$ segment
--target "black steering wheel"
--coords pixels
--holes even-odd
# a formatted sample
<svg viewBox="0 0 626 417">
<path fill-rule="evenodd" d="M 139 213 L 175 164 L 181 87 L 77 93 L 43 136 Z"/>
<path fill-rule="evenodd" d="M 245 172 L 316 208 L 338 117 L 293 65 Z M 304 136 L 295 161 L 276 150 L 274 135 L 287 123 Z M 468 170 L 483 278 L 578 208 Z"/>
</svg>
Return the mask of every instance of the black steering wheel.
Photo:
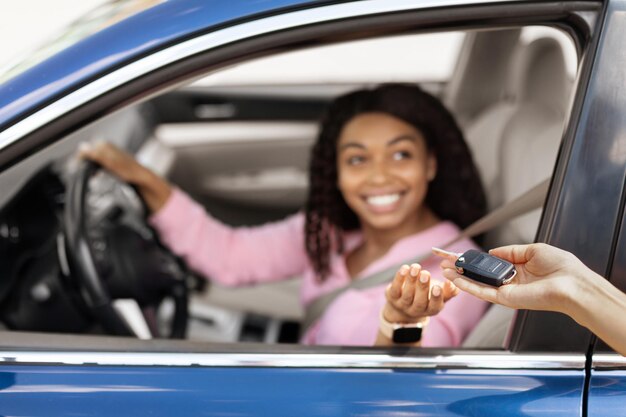
<svg viewBox="0 0 626 417">
<path fill-rule="evenodd" d="M 132 328 L 129 318 L 114 308 L 114 300 L 131 298 L 137 302 L 152 337 L 161 337 L 161 333 L 171 338 L 184 338 L 188 319 L 188 298 L 187 279 L 189 274 L 182 262 L 159 242 L 157 234 L 147 223 L 145 209 L 140 213 L 121 204 L 113 203 L 102 217 L 95 219 L 88 201 L 90 191 L 90 179 L 102 169 L 92 161 L 81 161 L 77 170 L 70 179 L 67 188 L 63 222 L 66 251 L 72 278 L 90 310 L 106 332 L 118 335 L 139 336 Z M 156 312 L 163 301 L 168 298 L 174 299 L 174 313 L 168 329 L 159 331 L 156 318 Z M 138 193 L 134 191 L 136 201 L 142 201 Z"/>
</svg>

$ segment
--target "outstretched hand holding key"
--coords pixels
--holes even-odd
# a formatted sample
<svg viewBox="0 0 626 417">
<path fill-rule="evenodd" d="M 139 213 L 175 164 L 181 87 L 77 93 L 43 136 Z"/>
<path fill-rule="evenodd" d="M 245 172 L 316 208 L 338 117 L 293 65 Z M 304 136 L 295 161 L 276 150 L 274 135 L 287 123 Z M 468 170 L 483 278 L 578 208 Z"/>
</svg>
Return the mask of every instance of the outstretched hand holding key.
<svg viewBox="0 0 626 417">
<path fill-rule="evenodd" d="M 513 264 L 496 256 L 473 249 L 458 254 L 433 247 L 432 252 L 445 258 L 455 259 L 454 264 L 456 271 L 462 275 L 480 283 L 496 287 L 509 283 L 513 278 L 517 272 Z"/>
<path fill-rule="evenodd" d="M 539 243 L 527 245 L 515 245 L 502 247 L 491 250 L 489 254 L 513 264 L 517 273 L 507 285 L 495 286 L 488 286 L 467 278 L 458 272 L 460 255 L 434 248 L 432 252 L 444 258 L 441 264 L 444 276 L 462 290 L 487 301 L 518 309 L 541 310 L 560 312 L 568 315 L 582 325 L 588 328 L 621 354 L 626 354 L 626 321 L 614 319 L 626 315 L 626 295 L 609 283 L 606 279 L 587 268 L 580 260 L 570 253 L 549 245 Z"/>
</svg>

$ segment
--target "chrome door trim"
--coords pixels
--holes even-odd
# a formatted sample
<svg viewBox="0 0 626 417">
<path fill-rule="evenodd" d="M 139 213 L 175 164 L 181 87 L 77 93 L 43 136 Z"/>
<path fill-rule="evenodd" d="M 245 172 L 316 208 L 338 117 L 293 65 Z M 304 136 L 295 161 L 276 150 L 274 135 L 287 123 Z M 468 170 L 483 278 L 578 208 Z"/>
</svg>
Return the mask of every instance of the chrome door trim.
<svg viewBox="0 0 626 417">
<path fill-rule="evenodd" d="M 2 351 L 0 355 L 0 365 L 19 365 L 28 364 L 51 365 L 145 366 L 246 367 L 295 368 L 375 368 L 440 369 L 444 368 L 463 369 L 550 369 L 583 370 L 585 363 L 585 356 L 581 354 L 516 354 L 507 352 L 450 354 L 427 356 L 396 356 L 382 353 L 362 354 L 276 353 L 181 353 L 107 352 L 11 351 Z"/>
<path fill-rule="evenodd" d="M 618 354 L 594 354 L 592 362 L 592 368 L 600 370 L 607 370 L 610 368 L 626 368 L 626 357 L 622 356 Z"/>
<path fill-rule="evenodd" d="M 219 30 L 178 44 L 131 63 L 100 78 L 59 99 L 28 117 L 0 132 L 0 151 L 24 136 L 31 133 L 57 118 L 102 95 L 140 76 L 180 60 L 205 51 L 244 39 L 302 26 L 337 20 L 392 12 L 454 6 L 466 4 L 467 0 L 365 0 L 365 1 L 319 7 L 268 17 Z M 524 0 L 477 0 L 473 5 L 496 3 L 510 3 L 519 2 Z"/>
</svg>

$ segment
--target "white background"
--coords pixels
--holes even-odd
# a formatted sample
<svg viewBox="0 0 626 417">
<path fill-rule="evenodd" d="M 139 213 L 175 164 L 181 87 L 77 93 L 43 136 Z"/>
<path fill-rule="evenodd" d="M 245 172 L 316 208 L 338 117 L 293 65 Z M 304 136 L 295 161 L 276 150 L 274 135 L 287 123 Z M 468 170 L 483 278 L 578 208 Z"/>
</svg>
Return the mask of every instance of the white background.
<svg viewBox="0 0 626 417">
<path fill-rule="evenodd" d="M 23 56 L 39 45 L 55 37 L 64 27 L 83 14 L 103 3 L 105 0 L 0 0 L 0 66 Z"/>
</svg>

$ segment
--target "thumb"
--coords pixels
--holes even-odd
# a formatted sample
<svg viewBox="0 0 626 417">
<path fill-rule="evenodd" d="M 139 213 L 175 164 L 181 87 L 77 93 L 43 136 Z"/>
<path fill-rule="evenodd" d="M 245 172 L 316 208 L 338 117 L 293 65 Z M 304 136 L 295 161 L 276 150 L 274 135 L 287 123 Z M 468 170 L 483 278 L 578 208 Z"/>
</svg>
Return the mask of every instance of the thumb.
<svg viewBox="0 0 626 417">
<path fill-rule="evenodd" d="M 527 262 L 530 257 L 531 245 L 510 245 L 491 249 L 489 252 L 490 254 L 498 257 L 508 261 L 515 264 L 522 264 Z"/>
<path fill-rule="evenodd" d="M 452 281 L 447 280 L 442 284 L 443 290 L 443 295 L 444 301 L 447 301 L 452 298 L 459 294 L 460 290 L 459 289 Z"/>
</svg>

